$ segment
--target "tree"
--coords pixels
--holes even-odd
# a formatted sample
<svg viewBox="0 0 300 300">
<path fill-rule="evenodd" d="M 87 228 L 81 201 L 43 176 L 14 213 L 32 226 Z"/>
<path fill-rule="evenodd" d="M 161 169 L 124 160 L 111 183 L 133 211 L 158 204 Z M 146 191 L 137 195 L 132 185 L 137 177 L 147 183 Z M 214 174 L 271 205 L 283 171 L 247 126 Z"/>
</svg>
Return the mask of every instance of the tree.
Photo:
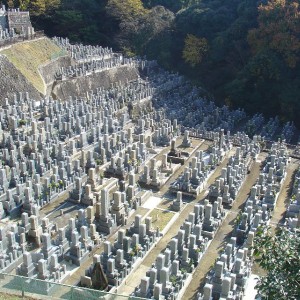
<svg viewBox="0 0 300 300">
<path fill-rule="evenodd" d="M 287 299 L 292 300 L 300 299 L 300 254 L 300 232 L 292 232 L 284 228 L 276 229 L 275 235 L 269 228 L 261 227 L 257 232 L 254 242 L 254 255 L 260 266 L 268 272 L 267 275 L 262 277 L 258 283 L 257 287 L 259 292 L 264 299 L 275 300 Z"/>
<path fill-rule="evenodd" d="M 29 9 L 32 16 L 36 16 L 43 15 L 46 11 L 46 5 L 45 0 L 34 0 L 30 1 L 22 1 L 22 9 Z"/>
<path fill-rule="evenodd" d="M 249 31 L 248 38 L 249 43 L 255 53 L 268 49 L 274 50 L 282 55 L 286 63 L 290 68 L 294 68 L 299 60 L 300 52 L 300 11 L 299 2 L 294 0 L 271 0 L 265 5 L 260 5 L 258 9 L 259 11 L 258 21 L 259 25 L 258 27 Z"/>
<path fill-rule="evenodd" d="M 148 59 L 156 59 L 163 66 L 171 70 L 180 72 L 208 91 L 212 91 L 217 104 L 224 105 L 224 99 L 234 107 L 241 107 L 251 113 L 259 111 L 269 116 L 279 115 L 282 121 L 294 121 L 300 129 L 300 63 L 300 31 L 299 0 L 126 0 L 1 0 L 3 4 L 20 8 L 24 10 L 30 10 L 32 23 L 36 30 L 44 30 L 48 36 L 67 36 L 74 42 L 112 47 L 116 51 L 122 50 L 131 55 L 146 55 Z"/>
<path fill-rule="evenodd" d="M 144 8 L 143 3 L 139 0 L 108 0 L 106 7 L 106 12 L 108 16 L 117 22 L 118 25 L 114 33 L 114 39 L 120 49 L 126 50 L 131 53 L 136 54 L 136 43 L 139 42 L 134 41 L 137 37 L 141 27 L 143 26 L 142 17 L 147 14 L 148 10 Z"/>
<path fill-rule="evenodd" d="M 61 0 L 45 0 L 45 8 L 47 13 L 51 13 L 56 10 L 61 6 Z"/>
<path fill-rule="evenodd" d="M 68 31 L 68 37 L 73 41 L 79 42 L 82 38 L 81 34 L 81 30 L 85 28 L 84 17 L 84 16 L 80 11 L 74 10 L 61 10 L 56 13 L 57 21 L 57 25 L 56 25 L 59 29 L 58 31 L 60 35 L 60 36 L 64 36 L 66 31 L 67 33 Z"/>
<path fill-rule="evenodd" d="M 185 42 L 183 52 L 183 57 L 184 61 L 194 67 L 195 66 L 199 64 L 202 60 L 204 56 L 208 51 L 208 43 L 206 39 L 204 38 L 199 38 L 191 34 L 188 34 L 185 40 Z"/>
<path fill-rule="evenodd" d="M 174 18 L 175 18 L 173 13 L 162 6 L 157 6 L 148 11 L 148 13 L 141 16 L 139 28 L 136 33 L 133 41 L 136 46 L 137 53 L 142 55 L 146 54 L 145 50 L 148 46 L 148 50 L 152 46 L 152 42 L 157 38 L 159 39 L 162 35 L 164 33 L 169 30 L 172 26 Z"/>
<path fill-rule="evenodd" d="M 198 4 L 201 1 L 199 0 L 142 0 L 145 6 L 151 8 L 155 6 L 163 6 L 168 9 L 174 12 L 176 12 L 183 8 Z"/>
<path fill-rule="evenodd" d="M 113 46 L 112 43 L 113 33 L 117 27 L 115 24 L 111 23 L 105 11 L 105 7 L 107 3 L 107 0 L 97 1 L 99 0 L 46 0 L 46 11 L 44 15 L 40 15 L 37 17 L 33 18 L 34 26 L 38 29 L 43 29 L 48 36 L 68 36 L 72 43 L 79 42 L 86 44 L 99 44 L 103 46 Z"/>
<path fill-rule="evenodd" d="M 8 0 L 7 3 L 8 8 L 14 8 L 14 1 L 12 0 Z"/>
<path fill-rule="evenodd" d="M 61 4 L 61 0 L 18 0 L 16 1 L 8 1 L 8 4 L 10 8 L 11 6 L 9 3 L 13 2 L 15 7 L 20 7 L 21 10 L 29 10 L 32 16 L 38 16 L 46 14 L 51 13 L 55 10 L 58 9 Z"/>
<path fill-rule="evenodd" d="M 144 7 L 142 2 L 139 0 L 109 0 L 106 7 L 108 14 L 109 14 L 114 17 L 120 21 L 131 20 L 142 15 L 146 13 L 147 11 Z"/>
</svg>

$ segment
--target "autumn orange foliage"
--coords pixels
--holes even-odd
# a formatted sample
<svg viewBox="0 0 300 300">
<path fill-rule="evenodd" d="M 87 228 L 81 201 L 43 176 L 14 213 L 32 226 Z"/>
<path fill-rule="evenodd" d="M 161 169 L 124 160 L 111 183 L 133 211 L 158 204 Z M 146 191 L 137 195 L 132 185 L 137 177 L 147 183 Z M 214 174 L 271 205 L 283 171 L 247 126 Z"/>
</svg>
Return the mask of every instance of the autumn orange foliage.
<svg viewBox="0 0 300 300">
<path fill-rule="evenodd" d="M 249 31 L 248 36 L 248 41 L 254 53 L 256 53 L 268 49 L 274 50 L 282 55 L 286 63 L 290 68 L 294 68 L 299 60 L 300 48 L 300 12 L 299 3 L 294 0 L 271 0 L 265 5 L 260 5 L 259 10 L 258 22 L 259 26 L 256 28 Z"/>
</svg>

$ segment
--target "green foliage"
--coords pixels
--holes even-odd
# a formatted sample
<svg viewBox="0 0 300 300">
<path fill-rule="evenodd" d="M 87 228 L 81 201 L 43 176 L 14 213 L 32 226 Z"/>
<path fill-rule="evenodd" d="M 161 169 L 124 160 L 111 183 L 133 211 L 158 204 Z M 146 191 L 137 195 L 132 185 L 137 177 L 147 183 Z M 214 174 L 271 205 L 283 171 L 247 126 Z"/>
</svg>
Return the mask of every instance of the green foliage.
<svg viewBox="0 0 300 300">
<path fill-rule="evenodd" d="M 263 298 L 272 300 L 289 299 L 291 300 L 300 298 L 300 284 L 299 280 L 300 270 L 300 236 L 299 232 L 291 232 L 285 228 L 279 229 L 273 234 L 270 229 L 263 227 L 258 230 L 254 243 L 254 255 L 260 266 L 268 272 L 267 275 L 262 277 L 258 283 L 257 287 Z"/>
<path fill-rule="evenodd" d="M 163 6 L 170 10 L 174 12 L 177 12 L 182 9 L 188 7 L 192 5 L 198 4 L 201 1 L 197 0 L 143 0 L 142 2 L 144 3 L 145 7 L 151 8 L 157 6 Z"/>
<path fill-rule="evenodd" d="M 46 4 L 44 0 L 34 0 L 30 1 L 25 1 L 27 2 L 26 4 L 24 0 L 23 3 L 24 3 L 23 7 L 25 8 L 25 7 L 30 10 L 31 15 L 36 16 L 38 16 L 44 14 L 46 11 Z"/>
<path fill-rule="evenodd" d="M 134 255 L 137 256 L 140 251 L 141 253 L 141 249 L 142 250 L 140 245 L 135 245 L 132 249 L 133 256 L 132 254 L 133 257 Z"/>
<path fill-rule="evenodd" d="M 124 20 L 128 20 L 133 19 L 139 17 L 147 12 L 143 5 L 143 3 L 139 0 L 108 0 L 108 2 L 106 8 L 109 14 L 114 17 L 122 21 Z"/>
<path fill-rule="evenodd" d="M 21 120 L 20 118 L 19 123 L 20 128 L 21 126 L 26 125 L 26 120 L 22 119 Z"/>
<path fill-rule="evenodd" d="M 45 14 L 49 14 L 59 7 L 61 4 L 61 0 L 17 0 L 13 1 L 7 1 L 9 7 L 20 7 L 20 9 L 25 10 L 29 10 L 32 16 L 40 16 Z"/>
<path fill-rule="evenodd" d="M 117 40 L 118 46 L 121 49 L 131 56 L 145 54 L 147 47 L 152 44 L 152 41 L 160 38 L 162 33 L 170 28 L 174 18 L 174 14 L 162 7 L 155 7 L 150 10 L 144 8 L 141 1 L 135 0 L 128 0 L 124 1 L 116 0 L 109 0 L 105 10 L 109 16 L 117 21 L 119 29 L 115 33 L 115 39 Z"/>
<path fill-rule="evenodd" d="M 95 161 L 98 166 L 103 164 L 103 161 L 102 160 L 98 158 L 98 159 L 95 160 Z"/>
<path fill-rule="evenodd" d="M 6 3 L 9 8 L 13 8 L 14 6 L 14 1 L 12 0 L 8 0 L 7 3 Z"/>
<path fill-rule="evenodd" d="M 177 282 L 177 276 L 175 275 L 171 275 L 170 278 L 170 282 L 171 282 L 174 287 Z"/>
<path fill-rule="evenodd" d="M 193 35 L 189 34 L 188 34 L 185 40 L 185 42 L 183 52 L 183 57 L 184 61 L 194 67 L 199 64 L 202 60 L 204 55 L 208 52 L 208 44 L 206 39 L 204 38 L 199 38 Z"/>
</svg>

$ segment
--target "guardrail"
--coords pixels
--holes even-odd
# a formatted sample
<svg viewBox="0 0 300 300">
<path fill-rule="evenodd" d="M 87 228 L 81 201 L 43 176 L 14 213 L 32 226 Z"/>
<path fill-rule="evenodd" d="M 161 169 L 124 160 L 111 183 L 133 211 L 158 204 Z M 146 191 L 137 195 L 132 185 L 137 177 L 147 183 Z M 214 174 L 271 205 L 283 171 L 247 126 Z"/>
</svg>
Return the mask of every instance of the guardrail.
<svg viewBox="0 0 300 300">
<path fill-rule="evenodd" d="M 52 61 L 60 57 L 66 56 L 68 55 L 68 51 L 64 50 L 60 50 L 60 51 L 53 53 L 50 58 L 51 58 Z"/>
<path fill-rule="evenodd" d="M 134 300 L 141 300 L 145 298 L 141 298 L 132 296 L 125 296 L 87 288 L 66 285 L 48 281 L 44 280 L 36 279 L 15 275 L 3 273 L 0 273 L 0 293 L 12 294 L 21 297 L 25 297 L 25 296 L 38 299 L 53 300 L 57 299 L 76 300 L 88 299 L 89 300 L 97 300 L 101 299 L 106 300 L 123 300 L 127 299 Z"/>
</svg>

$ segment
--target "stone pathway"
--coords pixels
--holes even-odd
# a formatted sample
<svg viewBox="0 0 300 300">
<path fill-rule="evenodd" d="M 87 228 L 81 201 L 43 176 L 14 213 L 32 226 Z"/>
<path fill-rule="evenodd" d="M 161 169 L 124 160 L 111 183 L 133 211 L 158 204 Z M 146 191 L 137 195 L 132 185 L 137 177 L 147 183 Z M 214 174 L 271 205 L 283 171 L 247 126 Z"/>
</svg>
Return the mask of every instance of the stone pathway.
<svg viewBox="0 0 300 300">
<path fill-rule="evenodd" d="M 102 243 L 96 250 L 91 253 L 89 257 L 78 269 L 74 271 L 71 275 L 64 283 L 70 285 L 76 285 L 79 283 L 81 275 L 85 275 L 85 270 L 89 268 L 92 263 L 94 254 L 100 254 L 105 250 Z M 173 181 L 182 173 L 186 164 L 178 169 L 171 177 L 170 179 L 164 186 L 160 192 L 153 195 L 161 195 L 167 192 L 170 184 Z M 139 214 L 143 217 L 150 212 L 150 210 L 142 207 L 139 207 L 137 211 L 133 213 L 133 214 L 128 220 L 127 225 L 122 227 L 125 229 L 129 228 L 134 219 L 137 214 Z M 196 148 L 194 152 L 199 149 L 207 149 L 209 142 L 204 141 L 203 143 L 199 143 L 198 147 Z M 192 205 L 188 212 L 183 215 L 186 216 L 182 219 L 180 215 L 178 219 L 182 220 L 177 230 L 174 234 L 176 234 L 181 224 L 187 216 L 190 211 L 194 210 Z M 113 243 L 117 237 L 117 231 L 106 239 L 112 243 Z M 223 167 L 224 163 L 227 164 L 226 160 L 219 168 Z M 188 163 L 191 159 L 191 157 L 185 162 Z M 140 268 L 144 267 L 142 263 L 139 267 Z M 157 155 L 157 159 L 161 154 L 161 153 Z M 136 272 L 133 272 L 134 276 L 136 275 Z M 128 277 L 127 281 L 129 282 L 130 280 Z M 178 222 L 175 221 L 174 225 Z M 151 252 L 156 249 L 155 247 Z M 157 255 L 153 258 L 155 259 Z M 218 172 L 218 176 L 220 175 Z M 148 256 L 146 256 L 146 260 Z"/>
<path fill-rule="evenodd" d="M 177 233 L 185 219 L 186 219 L 191 211 L 193 213 L 194 205 L 200 202 L 204 201 L 208 193 L 208 187 L 195 199 L 187 204 L 181 212 L 177 220 L 176 220 L 168 231 L 157 244 L 155 248 L 146 256 L 140 267 L 145 272 L 135 272 L 130 274 L 126 281 L 127 283 L 122 286 L 118 290 L 118 294 L 125 295 L 130 295 L 134 290 L 140 283 L 141 279 L 145 276 L 146 272 L 151 266 L 155 261 L 156 257 L 166 248 L 169 242 Z M 224 160 L 218 167 L 208 180 L 207 187 L 211 185 L 221 174 L 221 169 L 227 165 L 228 161 L 228 157 L 234 153 L 235 149 L 232 149 Z"/>
<path fill-rule="evenodd" d="M 81 265 L 64 283 L 64 284 L 71 285 L 77 285 L 79 282 L 82 275 L 85 275 L 85 270 L 89 268 L 91 265 L 93 261 L 93 255 L 98 254 L 98 255 L 102 253 L 104 250 L 104 246 L 102 242 L 95 250 L 91 252 L 88 259 L 83 263 Z M 139 207 L 130 217 L 126 226 L 121 227 L 127 230 L 134 221 L 136 215 L 142 215 L 143 218 L 150 210 L 142 207 Z M 106 239 L 112 243 L 114 242 L 117 237 L 118 228 L 117 230 Z"/>
<path fill-rule="evenodd" d="M 294 172 L 298 169 L 299 165 L 299 159 L 295 159 L 293 157 L 291 162 L 287 167 L 287 173 L 280 192 L 278 197 L 276 205 L 274 209 L 273 214 L 271 218 L 270 225 L 274 229 L 279 225 L 283 225 L 284 223 L 285 213 L 289 203 L 289 197 L 293 183 L 293 178 Z M 252 273 L 258 276 L 262 276 L 266 275 L 266 273 L 255 261 L 252 267 Z"/>
<path fill-rule="evenodd" d="M 186 300 L 189 299 L 196 299 L 197 294 L 203 287 L 205 283 L 205 278 L 209 270 L 213 267 L 215 262 L 218 257 L 220 252 L 227 241 L 229 241 L 234 227 L 234 221 L 238 214 L 242 208 L 244 203 L 246 200 L 251 188 L 255 183 L 259 175 L 260 171 L 261 162 L 260 161 L 264 160 L 267 154 L 265 153 L 261 153 L 258 158 L 258 163 L 257 161 L 254 163 L 250 173 L 243 184 L 233 205 L 227 216 L 223 222 L 215 236 L 196 269 L 193 275 L 192 281 L 187 288 L 182 298 Z"/>
<path fill-rule="evenodd" d="M 289 197 L 291 193 L 291 189 L 293 184 L 293 178 L 294 172 L 298 169 L 299 165 L 299 159 L 295 159 L 291 158 L 293 159 L 287 167 L 287 172 L 285 180 L 283 184 L 279 195 L 277 201 L 271 220 L 270 225 L 276 227 L 278 224 L 283 225 L 285 216 L 285 213 L 289 203 Z"/>
</svg>

